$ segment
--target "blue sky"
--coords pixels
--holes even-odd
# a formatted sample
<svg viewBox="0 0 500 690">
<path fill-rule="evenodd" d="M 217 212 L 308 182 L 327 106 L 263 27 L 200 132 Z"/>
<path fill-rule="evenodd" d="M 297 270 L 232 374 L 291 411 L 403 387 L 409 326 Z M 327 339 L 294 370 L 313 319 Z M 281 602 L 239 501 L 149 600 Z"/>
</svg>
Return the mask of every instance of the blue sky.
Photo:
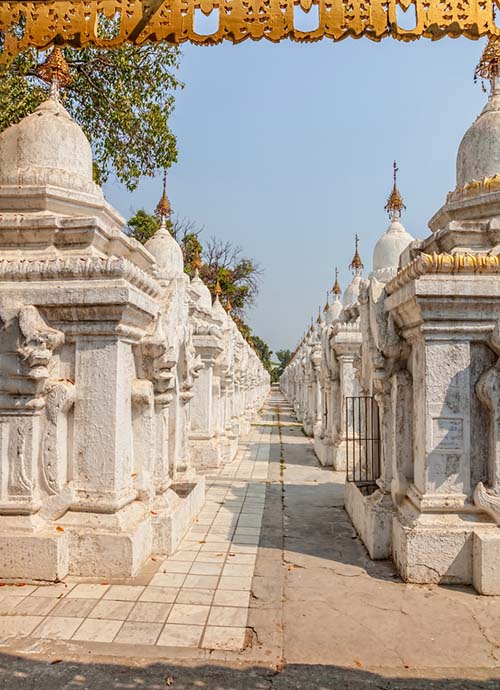
<svg viewBox="0 0 500 690">
<path fill-rule="evenodd" d="M 261 42 L 211 47 L 184 46 L 180 76 L 187 86 L 179 93 L 172 127 L 179 140 L 179 163 L 169 172 L 168 195 L 177 214 L 204 226 L 204 236 L 231 240 L 260 263 L 264 272 L 257 304 L 248 316 L 251 327 L 275 349 L 294 347 L 331 286 L 338 265 L 343 289 L 352 277 L 347 268 L 353 253 L 354 233 L 360 235 L 360 251 L 368 273 L 374 244 L 389 224 L 383 209 L 391 187 L 393 158 L 398 159 L 400 188 L 407 206 L 404 221 L 409 232 L 418 238 L 428 235 L 427 222 L 444 201 L 446 193 L 454 187 L 456 151 L 462 136 L 480 111 L 487 97 L 472 79 L 484 42 L 446 39 L 433 43 L 425 39 L 408 45 L 388 38 L 378 45 L 367 40 L 347 39 L 339 44 L 327 41 L 311 44 Z M 144 180 L 133 194 L 111 181 L 106 188 L 107 198 L 128 218 L 138 208 L 154 209 L 161 192 L 161 178 Z"/>
</svg>

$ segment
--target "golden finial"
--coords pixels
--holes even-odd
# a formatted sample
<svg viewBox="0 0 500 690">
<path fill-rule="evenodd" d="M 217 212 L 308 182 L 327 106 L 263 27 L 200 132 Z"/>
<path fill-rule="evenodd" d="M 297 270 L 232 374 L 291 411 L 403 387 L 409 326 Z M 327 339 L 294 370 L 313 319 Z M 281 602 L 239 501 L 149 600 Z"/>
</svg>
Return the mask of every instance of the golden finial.
<svg viewBox="0 0 500 690">
<path fill-rule="evenodd" d="M 200 270 L 202 266 L 199 250 L 198 246 L 195 247 L 193 259 L 191 263 L 191 266 L 195 273 L 195 276 L 198 276 Z"/>
<path fill-rule="evenodd" d="M 232 304 L 229 298 L 230 297 L 228 297 L 226 302 L 225 309 L 228 314 L 232 311 Z"/>
<path fill-rule="evenodd" d="M 219 298 L 222 293 L 222 289 L 219 281 L 217 278 L 217 280 L 214 291 L 216 298 Z"/>
<path fill-rule="evenodd" d="M 340 295 L 342 291 L 341 290 L 340 285 L 338 279 L 338 268 L 336 268 L 335 271 L 335 282 L 332 289 L 333 294 L 336 296 Z"/>
<path fill-rule="evenodd" d="M 165 226 L 166 220 L 170 217 L 172 209 L 166 193 L 166 181 L 167 175 L 165 170 L 163 178 L 163 193 L 161 198 L 155 210 L 156 214 L 160 217 L 162 227 Z"/>
<path fill-rule="evenodd" d="M 60 46 L 54 46 L 54 47 L 44 62 L 36 69 L 36 75 L 42 80 L 50 85 L 50 93 L 53 98 L 59 101 L 59 88 L 65 88 L 71 83 L 72 79 L 70 69 Z"/>
<path fill-rule="evenodd" d="M 359 240 L 357 233 L 355 236 L 355 253 L 349 267 L 356 275 L 360 275 L 362 270 L 364 267 L 358 250 Z"/>
<path fill-rule="evenodd" d="M 396 160 L 393 164 L 393 188 L 391 193 L 384 208 L 394 220 L 395 219 L 399 218 L 402 210 L 406 209 L 405 205 L 397 186 L 397 174 L 399 170 Z"/>
<path fill-rule="evenodd" d="M 482 88 L 486 93 L 486 88 L 484 82 L 485 80 L 490 82 L 493 91 L 494 82 L 500 75 L 500 36 L 490 36 L 479 62 L 475 69 L 474 76 L 474 80 L 475 84 L 480 78 L 482 83 Z"/>
<path fill-rule="evenodd" d="M 325 314 L 326 314 L 329 309 L 329 291 L 326 291 L 326 300 L 325 305 L 323 310 Z"/>
<path fill-rule="evenodd" d="M 318 307 L 318 316 L 316 322 L 318 325 L 322 325 L 323 323 L 323 321 L 321 311 L 321 307 Z"/>
</svg>

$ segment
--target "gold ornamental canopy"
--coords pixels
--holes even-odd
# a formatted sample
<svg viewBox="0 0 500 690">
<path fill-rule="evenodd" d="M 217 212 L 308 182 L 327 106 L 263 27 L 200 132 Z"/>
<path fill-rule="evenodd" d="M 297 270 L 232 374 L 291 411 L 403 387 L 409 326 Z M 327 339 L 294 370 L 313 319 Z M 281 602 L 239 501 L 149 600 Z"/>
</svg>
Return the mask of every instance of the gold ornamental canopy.
<svg viewBox="0 0 500 690">
<path fill-rule="evenodd" d="M 397 174 L 399 170 L 396 160 L 393 164 L 393 188 L 384 208 L 392 218 L 399 217 L 402 210 L 407 210 L 397 185 Z"/>
<path fill-rule="evenodd" d="M 406 42 L 424 37 L 434 40 L 447 36 L 457 37 L 462 35 L 474 39 L 487 35 L 500 35 L 500 30 L 495 23 L 494 12 L 500 0 L 349 0 L 31 0 L 0 1 L 0 60 L 4 61 L 30 47 L 44 50 L 55 44 L 79 47 L 89 45 L 110 47 L 129 42 L 139 45 L 147 41 L 212 45 L 227 41 L 239 43 L 247 39 L 277 42 L 287 38 L 297 41 L 310 42 L 326 38 L 336 41 L 349 37 L 366 37 L 377 42 L 389 36 Z M 316 27 L 305 31 L 299 30 L 297 21 L 299 13 L 311 13 L 317 20 Z M 200 19 L 210 14 L 217 27 L 210 33 L 203 34 L 196 31 Z M 104 37 L 99 27 L 104 20 L 112 20 L 115 28 L 112 37 Z M 399 16 L 405 16 L 405 27 L 410 17 L 414 19 L 413 28 L 403 28 L 398 21 Z"/>
<path fill-rule="evenodd" d="M 359 238 L 357 234 L 355 236 L 355 252 L 352 260 L 348 268 L 353 271 L 354 275 L 361 275 L 361 271 L 363 270 L 364 266 L 359 253 Z"/>
</svg>

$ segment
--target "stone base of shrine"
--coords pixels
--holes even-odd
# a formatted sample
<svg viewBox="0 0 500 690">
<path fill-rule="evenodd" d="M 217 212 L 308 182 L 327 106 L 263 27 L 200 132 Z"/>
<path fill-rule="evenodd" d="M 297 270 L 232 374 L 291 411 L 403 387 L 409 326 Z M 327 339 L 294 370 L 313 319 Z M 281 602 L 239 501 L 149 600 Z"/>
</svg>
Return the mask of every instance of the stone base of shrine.
<svg viewBox="0 0 500 690">
<path fill-rule="evenodd" d="M 0 533 L 0 578 L 10 581 L 21 580 L 26 581 L 27 572 L 31 580 L 56 581 L 61 579 L 67 575 L 69 566 L 68 534 L 57 530 L 48 524 L 38 516 L 2 515 L 2 529 Z"/>
<path fill-rule="evenodd" d="M 318 459 L 322 466 L 333 467 L 333 446 L 332 442 L 319 437 L 315 436 L 314 441 L 314 447 L 315 453 Z"/>
<path fill-rule="evenodd" d="M 2 530 L 0 534 L 0 579 L 11 581 L 22 580 L 26 583 L 26 574 L 29 573 L 29 581 L 61 581 L 68 575 L 80 577 L 127 578 L 136 576 L 153 553 L 168 555 L 174 552 L 202 509 L 205 501 L 205 477 L 196 477 L 196 481 L 173 484 L 152 506 L 136 500 L 114 513 L 100 513 L 68 511 L 56 522 L 48 523 L 38 515 L 14 516 L 2 515 Z"/>
<path fill-rule="evenodd" d="M 225 458 L 225 447 L 224 438 L 213 435 L 207 438 L 192 436 L 189 441 L 190 447 L 190 457 L 192 466 L 198 471 L 204 471 L 208 469 L 215 469 L 219 468 L 224 464 Z"/>
<path fill-rule="evenodd" d="M 170 555 L 178 548 L 180 542 L 192 525 L 205 504 L 205 477 L 196 477 L 196 481 L 191 483 L 187 482 L 172 484 L 162 499 L 158 510 L 154 510 L 153 521 L 153 552 L 157 554 Z"/>
<path fill-rule="evenodd" d="M 475 514 L 413 514 L 404 507 L 393 520 L 393 559 L 404 581 L 413 583 L 472 584 L 480 594 L 500 594 L 500 577 L 498 573 L 498 560 L 500 556 L 500 531 L 497 526 Z"/>
<path fill-rule="evenodd" d="M 224 463 L 229 463 L 233 461 L 237 453 L 238 449 L 238 437 L 231 432 L 225 437 L 224 444 Z"/>
<path fill-rule="evenodd" d="M 371 558 L 375 560 L 390 558 L 391 554 L 393 511 L 392 497 L 382 493 L 378 490 L 368 496 L 363 495 L 357 485 L 352 482 L 346 482 L 344 496 L 345 508 L 356 530 L 364 544 Z"/>
<path fill-rule="evenodd" d="M 338 443 L 334 443 L 333 448 L 333 467 L 335 471 L 345 472 L 347 468 L 347 450 L 345 441 L 341 441 Z"/>
<path fill-rule="evenodd" d="M 68 534 L 69 552 L 70 552 L 68 575 L 86 577 L 110 577 L 118 578 L 135 576 L 151 555 L 153 543 L 152 517 L 148 505 L 136 500 L 114 513 L 100 513 L 67 511 L 54 529 L 62 529 Z"/>
</svg>

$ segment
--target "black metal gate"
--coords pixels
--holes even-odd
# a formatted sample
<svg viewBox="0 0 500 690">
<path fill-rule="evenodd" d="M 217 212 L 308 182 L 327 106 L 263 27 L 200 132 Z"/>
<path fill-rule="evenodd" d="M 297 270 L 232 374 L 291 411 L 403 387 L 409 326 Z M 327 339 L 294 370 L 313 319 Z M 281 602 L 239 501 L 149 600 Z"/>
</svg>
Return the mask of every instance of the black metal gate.
<svg viewBox="0 0 500 690">
<path fill-rule="evenodd" d="M 347 481 L 355 483 L 366 496 L 372 493 L 377 489 L 376 481 L 380 475 L 381 464 L 380 457 L 381 448 L 380 441 L 380 428 L 378 404 L 373 396 L 345 397 L 345 429 L 346 449 Z"/>
</svg>

